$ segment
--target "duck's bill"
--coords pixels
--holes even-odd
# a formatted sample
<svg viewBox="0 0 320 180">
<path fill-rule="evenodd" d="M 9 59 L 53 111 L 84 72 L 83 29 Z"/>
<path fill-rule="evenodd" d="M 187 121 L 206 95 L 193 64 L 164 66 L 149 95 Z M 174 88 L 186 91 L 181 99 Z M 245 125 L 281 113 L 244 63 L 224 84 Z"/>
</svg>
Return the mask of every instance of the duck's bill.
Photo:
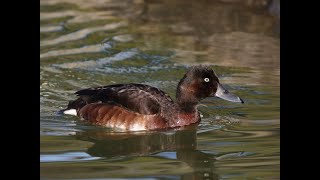
<svg viewBox="0 0 320 180">
<path fill-rule="evenodd" d="M 218 86 L 217 90 L 215 94 L 215 96 L 228 101 L 235 102 L 244 103 L 244 101 L 239 97 L 231 93 L 222 86 L 223 85 L 218 84 Z"/>
</svg>

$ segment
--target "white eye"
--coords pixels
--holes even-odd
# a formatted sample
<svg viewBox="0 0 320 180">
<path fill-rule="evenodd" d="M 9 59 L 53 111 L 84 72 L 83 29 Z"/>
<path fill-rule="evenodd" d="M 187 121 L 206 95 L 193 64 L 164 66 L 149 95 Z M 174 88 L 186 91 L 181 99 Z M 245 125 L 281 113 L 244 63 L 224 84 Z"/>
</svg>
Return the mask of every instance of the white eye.
<svg viewBox="0 0 320 180">
<path fill-rule="evenodd" d="M 209 78 L 204 78 L 205 83 L 206 82 L 209 82 Z"/>
</svg>

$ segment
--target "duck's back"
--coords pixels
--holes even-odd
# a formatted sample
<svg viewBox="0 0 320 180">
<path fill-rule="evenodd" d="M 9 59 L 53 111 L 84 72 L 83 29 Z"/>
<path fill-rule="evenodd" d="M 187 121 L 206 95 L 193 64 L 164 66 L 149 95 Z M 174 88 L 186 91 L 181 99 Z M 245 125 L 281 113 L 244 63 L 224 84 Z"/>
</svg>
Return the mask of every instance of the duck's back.
<svg viewBox="0 0 320 180">
<path fill-rule="evenodd" d="M 165 93 L 157 88 L 148 85 L 140 84 L 117 84 L 113 85 L 84 89 L 76 92 L 77 95 L 80 96 L 77 100 L 69 102 L 68 109 L 75 109 L 78 111 L 86 105 L 94 103 L 104 103 L 116 105 L 121 107 L 125 107 L 127 110 L 135 112 L 141 114 L 145 115 L 149 115 L 156 114 L 161 112 L 163 107 L 173 104 L 173 100 Z"/>
</svg>

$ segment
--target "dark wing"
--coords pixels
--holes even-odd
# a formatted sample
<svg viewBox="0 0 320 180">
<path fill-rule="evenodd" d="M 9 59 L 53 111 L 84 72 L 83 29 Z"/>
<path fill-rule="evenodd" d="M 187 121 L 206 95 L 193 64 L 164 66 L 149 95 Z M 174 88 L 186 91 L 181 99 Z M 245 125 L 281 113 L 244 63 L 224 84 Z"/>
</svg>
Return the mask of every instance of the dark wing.
<svg viewBox="0 0 320 180">
<path fill-rule="evenodd" d="M 125 107 L 133 111 L 137 112 L 141 114 L 155 114 L 161 111 L 161 107 L 160 104 L 170 104 L 174 101 L 165 93 L 157 88 L 151 86 L 140 84 L 115 84 L 117 85 L 112 85 L 100 87 L 84 89 L 79 91 L 75 93 L 85 102 L 85 104 L 97 102 L 111 103 L 115 103 Z"/>
</svg>

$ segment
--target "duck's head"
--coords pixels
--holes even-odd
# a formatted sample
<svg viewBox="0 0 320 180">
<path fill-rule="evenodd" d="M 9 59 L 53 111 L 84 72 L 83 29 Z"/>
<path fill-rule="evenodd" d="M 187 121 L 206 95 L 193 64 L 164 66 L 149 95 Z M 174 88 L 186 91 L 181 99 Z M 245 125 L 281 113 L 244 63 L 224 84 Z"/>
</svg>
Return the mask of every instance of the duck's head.
<svg viewBox="0 0 320 180">
<path fill-rule="evenodd" d="M 210 96 L 217 97 L 228 101 L 235 102 L 244 103 L 244 101 L 239 97 L 231 93 L 223 87 L 220 83 L 218 78 L 212 69 L 206 66 L 196 66 L 188 70 L 188 71 L 180 81 L 177 88 L 176 96 L 178 104 L 183 105 L 190 104 L 190 105 L 194 104 L 198 104 L 200 100 Z"/>
</svg>

